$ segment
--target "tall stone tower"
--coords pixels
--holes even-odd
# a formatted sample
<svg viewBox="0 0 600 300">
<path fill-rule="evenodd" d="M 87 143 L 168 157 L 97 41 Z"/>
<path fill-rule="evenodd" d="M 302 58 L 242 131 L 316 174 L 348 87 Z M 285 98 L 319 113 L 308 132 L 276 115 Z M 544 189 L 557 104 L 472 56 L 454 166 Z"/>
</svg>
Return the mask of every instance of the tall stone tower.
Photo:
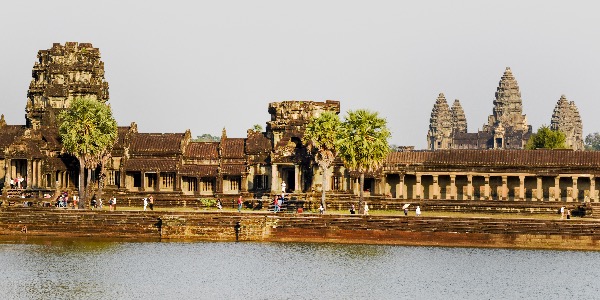
<svg viewBox="0 0 600 300">
<path fill-rule="evenodd" d="M 54 124 L 57 113 L 62 109 L 69 107 L 72 100 L 79 97 L 91 98 L 104 103 L 109 99 L 108 85 L 104 77 L 104 64 L 100 59 L 100 53 L 98 48 L 93 48 L 92 44 L 88 43 L 66 42 L 64 46 L 58 43 L 54 43 L 51 49 L 39 51 L 37 56 L 38 60 L 33 66 L 32 77 L 27 96 L 26 113 L 26 124 L 28 128 L 36 129 L 42 126 Z"/>
<path fill-rule="evenodd" d="M 466 117 L 463 109 L 458 99 L 455 99 L 451 109 L 452 120 L 454 132 L 462 133 L 466 133 L 468 129 L 467 124 Z"/>
<path fill-rule="evenodd" d="M 493 113 L 488 118 L 488 123 L 483 125 L 483 129 L 475 133 L 468 133 L 467 122 L 464 111 L 458 99 L 455 100 L 450 110 L 443 94 L 439 94 L 431 114 L 429 130 L 427 137 L 429 150 L 448 149 L 523 149 L 532 132 L 531 126 L 527 124 L 527 118 L 522 112 L 522 100 L 518 85 L 510 68 L 506 68 L 495 94 Z"/>
<path fill-rule="evenodd" d="M 582 126 L 581 118 L 578 109 L 573 101 L 569 102 L 564 94 L 562 95 L 555 106 L 551 120 L 551 124 L 550 128 L 553 130 L 558 130 L 564 133 L 566 137 L 565 145 L 575 150 L 583 150 L 584 148 Z"/>
<path fill-rule="evenodd" d="M 453 121 L 453 117 L 446 99 L 443 93 L 440 93 L 437 98 L 431 113 L 429 129 L 427 136 L 428 148 L 430 150 L 447 149 L 451 147 L 452 141 Z"/>
<path fill-rule="evenodd" d="M 506 129 L 512 128 L 515 131 L 529 131 L 530 127 L 527 123 L 526 115 L 522 115 L 522 102 L 521 95 L 518 84 L 509 67 L 507 67 L 500 81 L 495 95 L 493 114 L 488 117 L 488 124 L 484 125 L 483 131 L 492 132 L 501 124 Z"/>
</svg>

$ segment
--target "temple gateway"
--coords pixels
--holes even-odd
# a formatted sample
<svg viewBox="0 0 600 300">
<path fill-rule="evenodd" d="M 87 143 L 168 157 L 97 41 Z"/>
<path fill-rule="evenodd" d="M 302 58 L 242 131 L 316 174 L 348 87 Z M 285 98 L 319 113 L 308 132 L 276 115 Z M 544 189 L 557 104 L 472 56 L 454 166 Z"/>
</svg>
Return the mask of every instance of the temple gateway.
<svg viewBox="0 0 600 300">
<path fill-rule="evenodd" d="M 415 151 L 409 147 L 389 155 L 382 168 L 366 175 L 365 188 L 367 198 L 392 201 L 430 199 L 467 200 L 598 202 L 597 178 L 600 174 L 600 152 L 582 151 L 581 120 L 575 104 L 561 96 L 553 113 L 551 126 L 566 133 L 569 146 L 575 150 L 521 150 L 533 131 L 522 112 L 519 88 L 510 69 L 506 69 L 496 93 L 493 112 L 483 130 L 477 133 L 467 133 L 466 119 L 458 99 L 450 109 L 443 94 L 439 95 L 431 115 L 427 151 Z M 302 140 L 305 127 L 311 118 L 325 111 L 340 112 L 340 102 L 329 100 L 323 102 L 305 101 L 285 101 L 269 103 L 268 110 L 271 117 L 266 123 L 266 132 L 248 130 L 246 137 L 230 138 L 224 128 L 219 142 L 195 142 L 189 130 L 179 133 L 139 133 L 136 123 L 118 127 L 118 139 L 106 166 L 105 179 L 98 170 L 92 173 L 95 190 L 102 185 L 105 194 L 123 199 L 140 199 L 151 193 L 159 201 L 165 199 L 234 198 L 240 195 L 250 198 L 268 197 L 281 192 L 282 186 L 294 197 L 305 199 L 325 189 L 332 197 L 348 199 L 359 192 L 357 174 L 347 169 L 339 159 L 330 167 L 327 186 L 321 186 L 322 175 Z M 3 115 L 0 119 L 0 179 L 4 198 L 27 194 L 35 197 L 78 189 L 79 164 L 73 156 L 62 153 L 56 118 L 60 111 L 69 107 L 74 98 L 85 97 L 105 103 L 109 100 L 108 85 L 104 77 L 104 67 L 99 50 L 88 43 L 67 42 L 39 52 L 33 70 L 25 107 L 25 125 L 7 125 Z"/>
</svg>

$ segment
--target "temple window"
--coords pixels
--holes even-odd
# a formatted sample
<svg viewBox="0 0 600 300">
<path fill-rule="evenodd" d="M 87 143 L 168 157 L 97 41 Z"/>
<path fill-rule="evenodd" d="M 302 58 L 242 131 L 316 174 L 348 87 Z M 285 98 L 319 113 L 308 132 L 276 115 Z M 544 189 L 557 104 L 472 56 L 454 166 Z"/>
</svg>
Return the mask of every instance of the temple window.
<svg viewBox="0 0 600 300">
<path fill-rule="evenodd" d="M 161 188 L 173 188 L 174 183 L 175 179 L 175 173 L 161 173 L 161 177 L 162 181 L 161 184 Z"/>
<path fill-rule="evenodd" d="M 145 173 L 144 176 L 145 174 L 146 187 L 149 188 L 154 189 L 157 185 L 157 174 L 155 173 Z"/>
<path fill-rule="evenodd" d="M 106 184 L 109 185 L 113 185 L 120 186 L 120 171 L 110 170 L 107 175 L 107 180 Z"/>
<path fill-rule="evenodd" d="M 341 190 L 341 184 L 342 180 L 341 176 L 332 176 L 332 180 L 331 185 L 332 190 L 336 191 Z"/>
<path fill-rule="evenodd" d="M 230 186 L 229 190 L 238 190 L 239 188 L 239 181 L 235 180 L 230 180 L 229 183 L 230 181 Z"/>
<path fill-rule="evenodd" d="M 197 189 L 197 178 L 193 177 L 183 177 L 182 179 L 183 185 L 182 190 L 184 191 L 191 192 L 195 192 Z"/>
<path fill-rule="evenodd" d="M 203 192 L 212 192 L 213 190 L 213 182 L 212 178 L 201 178 L 200 189 Z"/>
<path fill-rule="evenodd" d="M 267 175 L 255 175 L 254 178 L 254 186 L 256 190 L 263 190 L 268 188 L 268 179 Z"/>
</svg>

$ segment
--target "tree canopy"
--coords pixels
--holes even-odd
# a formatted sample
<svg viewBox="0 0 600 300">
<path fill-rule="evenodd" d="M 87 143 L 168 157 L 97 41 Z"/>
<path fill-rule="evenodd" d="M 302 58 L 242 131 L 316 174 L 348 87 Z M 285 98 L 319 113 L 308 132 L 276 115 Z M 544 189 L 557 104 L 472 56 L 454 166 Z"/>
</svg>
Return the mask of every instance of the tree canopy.
<svg viewBox="0 0 600 300">
<path fill-rule="evenodd" d="M 315 162 L 319 165 L 323 172 L 321 205 L 326 209 L 325 196 L 327 181 L 327 170 L 335 159 L 336 153 L 336 138 L 340 132 L 341 123 L 337 114 L 332 112 L 322 112 L 319 116 L 311 118 L 306 127 L 303 138 L 303 143 L 307 145 L 309 151 L 313 152 Z"/>
<path fill-rule="evenodd" d="M 207 133 L 200 135 L 195 139 L 192 140 L 195 142 L 219 142 L 221 139 L 221 137 L 212 135 Z"/>
<path fill-rule="evenodd" d="M 562 149 L 566 148 L 565 141 L 566 141 L 566 137 L 564 133 L 560 131 L 556 130 L 551 130 L 548 126 L 544 125 L 538 129 L 537 133 L 533 134 L 528 141 L 525 148 L 530 150 L 537 149 Z"/>
<path fill-rule="evenodd" d="M 585 139 L 585 149 L 588 150 L 600 150 L 600 133 L 596 132 L 587 135 Z"/>
<path fill-rule="evenodd" d="M 339 132 L 336 144 L 336 148 L 340 157 L 349 169 L 356 171 L 360 174 L 360 186 L 359 209 L 362 213 L 363 208 L 364 197 L 363 193 L 364 187 L 364 172 L 373 171 L 380 167 L 390 151 L 388 140 L 391 134 L 387 127 L 387 121 L 379 117 L 377 112 L 372 112 L 361 109 L 362 110 L 350 111 L 346 115 Z"/>
<path fill-rule="evenodd" d="M 89 185 L 90 176 L 88 176 L 88 185 L 83 186 L 84 168 L 90 170 L 94 169 L 101 163 L 103 159 L 111 150 L 117 138 L 117 124 L 112 114 L 110 106 L 88 98 L 75 98 L 69 107 L 61 112 L 58 117 L 59 123 L 59 133 L 63 147 L 63 151 L 76 157 L 79 161 L 80 166 L 79 187 L 80 200 L 79 205 L 80 209 L 84 207 L 85 193 L 85 187 Z"/>
</svg>

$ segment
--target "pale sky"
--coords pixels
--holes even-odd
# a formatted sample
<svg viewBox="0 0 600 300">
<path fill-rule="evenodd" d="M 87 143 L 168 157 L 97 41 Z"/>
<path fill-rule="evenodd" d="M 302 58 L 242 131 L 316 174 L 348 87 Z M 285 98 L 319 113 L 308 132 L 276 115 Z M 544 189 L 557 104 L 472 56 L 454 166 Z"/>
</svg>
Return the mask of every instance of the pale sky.
<svg viewBox="0 0 600 300">
<path fill-rule="evenodd" d="M 438 94 L 443 91 L 450 105 L 459 98 L 467 118 L 469 132 L 476 132 L 492 113 L 494 94 L 505 68 L 510 67 L 520 86 L 524 113 L 535 130 L 542 125 L 549 125 L 553 109 L 562 94 L 576 103 L 582 117 L 584 134 L 600 131 L 598 112 L 600 73 L 600 19 L 595 1 L 324 1 L 116 1 L 54 1 L 4 1 L 0 6 L 0 110 L 9 125 L 24 124 L 27 91 L 38 50 L 51 48 L 54 42 L 88 42 L 99 48 L 104 62 L 113 113 L 120 127 L 136 122 L 140 132 L 183 132 L 190 128 L 193 137 L 206 133 L 218 135 L 225 126 L 229 137 L 245 137 L 247 129 L 258 123 L 265 128 L 270 117 L 267 111 L 269 102 L 289 100 L 341 100 L 342 116 L 349 110 L 364 108 L 377 112 L 388 121 L 392 136 L 390 143 L 425 148 L 430 115 Z"/>
</svg>

